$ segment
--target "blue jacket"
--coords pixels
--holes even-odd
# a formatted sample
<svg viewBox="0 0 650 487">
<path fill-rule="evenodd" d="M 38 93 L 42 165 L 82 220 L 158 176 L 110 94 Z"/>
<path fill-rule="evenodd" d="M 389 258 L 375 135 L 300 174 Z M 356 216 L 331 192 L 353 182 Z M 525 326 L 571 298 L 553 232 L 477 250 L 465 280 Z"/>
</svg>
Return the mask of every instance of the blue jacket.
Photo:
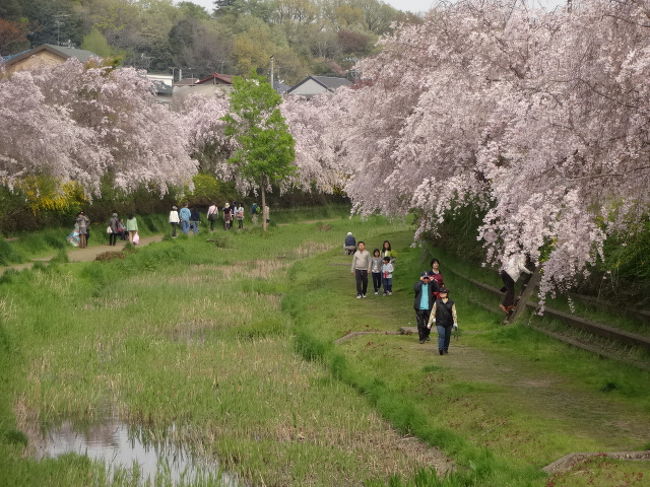
<svg viewBox="0 0 650 487">
<path fill-rule="evenodd" d="M 191 212 L 189 208 L 185 208 L 184 206 L 179 212 L 179 216 L 182 221 L 190 221 L 191 216 Z"/>
</svg>

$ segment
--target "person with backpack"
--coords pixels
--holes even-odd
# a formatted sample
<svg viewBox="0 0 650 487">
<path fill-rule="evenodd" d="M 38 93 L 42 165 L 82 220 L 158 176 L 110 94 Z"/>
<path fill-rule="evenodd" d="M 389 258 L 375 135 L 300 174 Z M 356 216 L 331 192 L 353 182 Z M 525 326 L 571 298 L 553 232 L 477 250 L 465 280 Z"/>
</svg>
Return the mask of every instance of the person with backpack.
<svg viewBox="0 0 650 487">
<path fill-rule="evenodd" d="M 414 284 L 414 307 L 416 314 L 416 321 L 419 338 L 419 343 L 422 344 L 429 339 L 430 329 L 427 325 L 429 321 L 431 311 L 436 299 L 435 293 L 439 291 L 436 281 L 432 279 L 429 273 L 425 272 L 421 274 L 419 281 Z"/>
<path fill-rule="evenodd" d="M 457 315 L 454 301 L 449 299 L 449 290 L 445 288 L 441 288 L 438 293 L 438 297 L 433 306 L 427 326 L 429 330 L 435 325 L 438 332 L 438 347 L 439 355 L 448 354 L 452 330 L 458 329 Z"/>
</svg>

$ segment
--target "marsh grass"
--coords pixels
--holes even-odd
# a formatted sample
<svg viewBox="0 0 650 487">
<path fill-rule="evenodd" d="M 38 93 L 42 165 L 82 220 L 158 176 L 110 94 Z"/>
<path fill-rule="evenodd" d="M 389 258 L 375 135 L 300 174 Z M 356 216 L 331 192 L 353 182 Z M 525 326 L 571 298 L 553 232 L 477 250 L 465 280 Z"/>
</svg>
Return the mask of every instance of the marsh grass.
<svg viewBox="0 0 650 487">
<path fill-rule="evenodd" d="M 37 462 L 23 455 L 24 447 L 12 432 L 29 431 L 31 426 L 62 421 L 101 422 L 109 409 L 124 421 L 147 428 L 155 434 L 174 424 L 190 432 L 176 440 L 217 458 L 222 467 L 254 485 L 359 485 L 366 481 L 387 482 L 393 477 L 406 480 L 421 470 L 436 466 L 443 472 L 450 466 L 445 458 L 417 438 L 406 438 L 381 418 L 353 388 L 332 378 L 319 364 L 305 361 L 294 352 L 291 321 L 280 303 L 289 288 L 289 266 L 300 257 L 339 247 L 346 232 L 382 235 L 404 227 L 374 217 L 366 222 L 344 219 L 327 223 L 333 228 L 314 239 L 312 224 L 277 226 L 264 237 L 254 231 L 229 234 L 231 245 L 223 249 L 201 238 L 181 238 L 134 250 L 120 260 L 47 266 L 31 271 L 13 273 L 0 286 L 0 379 L 5 387 L 0 388 L 0 473 L 12 485 L 110 485 L 106 468 L 74 455 Z M 138 485 L 137 471 L 128 471 L 115 480 L 113 485 Z"/>
</svg>

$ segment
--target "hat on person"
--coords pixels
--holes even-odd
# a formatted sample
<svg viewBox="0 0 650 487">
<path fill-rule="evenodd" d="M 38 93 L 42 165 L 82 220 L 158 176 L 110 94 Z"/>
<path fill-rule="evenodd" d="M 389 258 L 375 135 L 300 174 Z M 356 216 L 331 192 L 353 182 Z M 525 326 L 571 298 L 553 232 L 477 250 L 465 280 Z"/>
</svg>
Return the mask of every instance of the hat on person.
<svg viewBox="0 0 650 487">
<path fill-rule="evenodd" d="M 429 272 L 423 272 L 420 277 L 423 278 L 430 278 L 429 274 L 427 273 Z"/>
<path fill-rule="evenodd" d="M 119 215 L 116 213 L 112 213 L 112 217 L 116 217 Z"/>
<path fill-rule="evenodd" d="M 446 288 L 444 287 L 437 292 L 440 294 L 449 294 L 449 290 Z"/>
<path fill-rule="evenodd" d="M 347 232 L 348 237 L 350 235 L 352 235 L 352 232 Z"/>
<path fill-rule="evenodd" d="M 176 206 L 172 206 L 172 210 L 177 210 L 177 207 Z"/>
<path fill-rule="evenodd" d="M 226 208 L 229 208 L 230 207 L 230 203 L 227 202 L 225 205 Z"/>
</svg>

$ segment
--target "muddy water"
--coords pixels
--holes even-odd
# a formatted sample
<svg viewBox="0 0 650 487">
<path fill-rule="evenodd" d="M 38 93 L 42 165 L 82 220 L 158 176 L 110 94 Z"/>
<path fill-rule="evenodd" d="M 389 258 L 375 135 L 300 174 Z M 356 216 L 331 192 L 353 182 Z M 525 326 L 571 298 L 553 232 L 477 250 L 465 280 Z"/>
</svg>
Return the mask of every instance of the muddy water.
<svg viewBox="0 0 650 487">
<path fill-rule="evenodd" d="M 220 472 L 218 463 L 214 460 L 209 460 L 194 453 L 170 439 L 176 436 L 176 429 L 172 427 L 159 438 L 144 428 L 133 427 L 117 420 L 111 420 L 100 424 L 90 425 L 83 428 L 75 427 L 69 420 L 54 428 L 43 429 L 39 437 L 30 443 L 36 448 L 36 458 L 53 458 L 70 453 L 85 455 L 106 465 L 109 477 L 113 477 L 118 471 L 137 471 L 142 484 L 162 482 L 166 485 L 191 485 L 195 483 L 236 487 L 243 484 L 237 481 L 235 476 Z"/>
</svg>

